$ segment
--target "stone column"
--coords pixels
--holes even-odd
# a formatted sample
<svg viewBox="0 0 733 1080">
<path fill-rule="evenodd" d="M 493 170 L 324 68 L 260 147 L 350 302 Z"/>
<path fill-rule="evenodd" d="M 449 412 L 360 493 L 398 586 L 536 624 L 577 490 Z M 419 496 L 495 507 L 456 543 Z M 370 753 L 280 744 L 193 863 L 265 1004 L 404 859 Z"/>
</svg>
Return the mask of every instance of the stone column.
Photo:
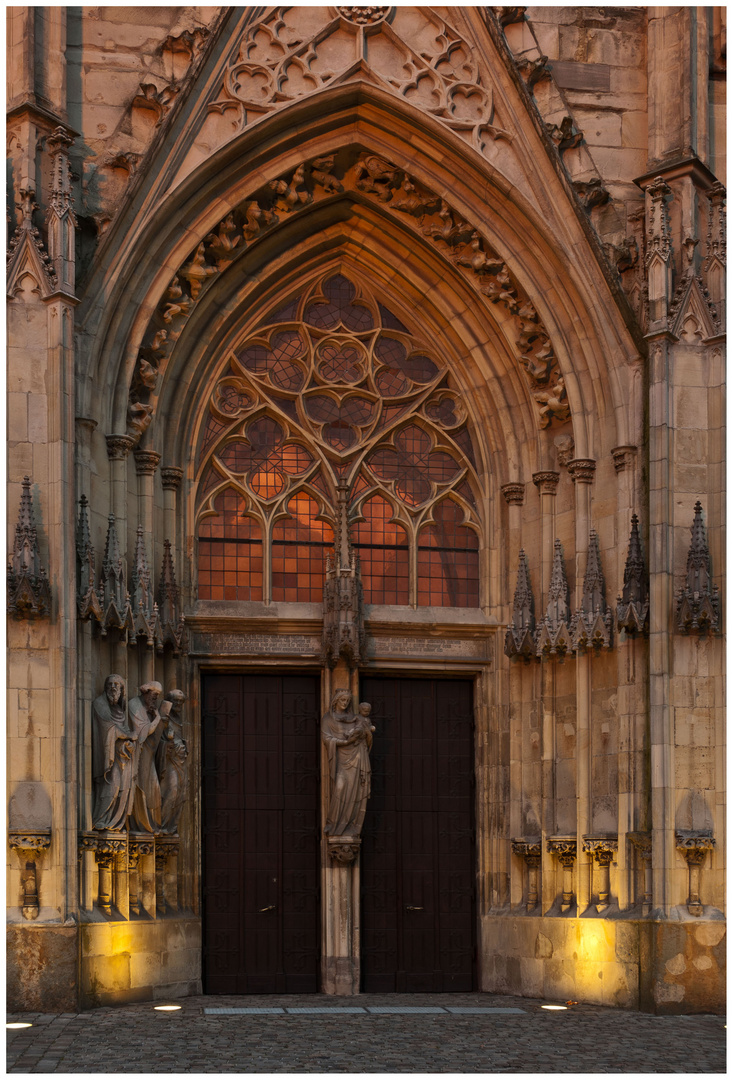
<svg viewBox="0 0 733 1080">
<path fill-rule="evenodd" d="M 130 577 L 130 560 L 127 553 L 134 551 L 134 544 L 131 548 L 128 533 L 127 497 L 128 493 L 128 456 L 134 445 L 134 440 L 129 436 L 121 434 L 108 434 L 106 437 L 108 456 L 110 463 L 111 502 L 110 511 L 114 516 L 116 533 L 120 545 L 122 560 L 125 571 L 125 581 L 129 591 Z M 112 649 L 113 669 L 123 676 L 128 684 L 128 662 L 127 649 L 123 642 L 118 642 Z"/>
<path fill-rule="evenodd" d="M 161 473 L 164 501 L 164 538 L 170 541 L 179 583 L 178 572 L 181 566 L 179 555 L 182 546 L 178 543 L 179 501 L 179 492 L 183 476 L 183 469 L 173 466 L 162 466 Z M 164 660 L 165 684 L 166 691 L 173 686 L 179 687 L 184 685 L 185 677 L 185 661 L 166 652 Z M 157 565 L 154 569 L 157 575 L 161 570 Z"/>
<path fill-rule="evenodd" d="M 512 839 L 511 844 L 513 853 L 522 858 L 527 868 L 526 911 L 542 914 L 535 911 L 539 898 L 539 874 L 541 863 L 541 852 L 542 846 L 539 840 Z"/>
<path fill-rule="evenodd" d="M 627 834 L 628 839 L 637 852 L 639 860 L 643 865 L 642 899 L 641 900 L 642 916 L 648 916 L 652 909 L 652 846 L 650 833 L 634 831 Z M 636 895 L 631 893 L 631 904 L 636 903 Z"/>
<path fill-rule="evenodd" d="M 705 862 L 708 851 L 713 851 L 716 845 L 713 837 L 706 834 L 696 834 L 678 831 L 675 837 L 676 845 L 688 864 L 689 876 L 689 883 L 687 905 L 688 911 L 692 916 L 700 917 L 703 913 L 703 905 L 701 899 L 701 869 Z"/>
<path fill-rule="evenodd" d="M 577 837 L 550 837 L 547 842 L 547 852 L 557 857 L 563 869 L 563 882 L 561 904 L 561 911 L 564 913 L 570 910 L 574 903 L 573 884 L 573 869 L 577 854 Z"/>
<path fill-rule="evenodd" d="M 542 714 L 541 745 L 541 817 L 542 841 L 555 830 L 555 704 L 556 692 L 554 663 L 543 663 L 534 677 L 536 697 L 540 697 Z M 560 473 L 556 471 L 544 471 L 533 474 L 532 479 L 540 494 L 541 522 L 541 561 L 538 606 L 538 618 L 542 617 L 547 599 L 550 581 L 556 531 L 556 502 Z M 548 883 L 550 874 L 543 874 L 543 883 Z"/>
<path fill-rule="evenodd" d="M 587 836 L 583 838 L 582 850 L 595 860 L 599 868 L 598 893 L 598 901 L 595 905 L 597 912 L 602 913 L 606 911 L 610 903 L 610 866 L 618 847 L 617 839 L 610 837 L 597 837 Z M 593 895 L 592 883 L 590 900 Z"/>
<path fill-rule="evenodd" d="M 151 577 L 151 588 L 155 578 L 155 556 L 154 499 L 154 479 L 161 455 L 155 451 L 136 448 L 134 452 L 138 489 L 138 520 L 143 529 L 146 558 Z M 140 675 L 142 683 L 153 680 L 155 676 L 155 654 L 151 648 L 139 649 L 142 661 Z"/>
<path fill-rule="evenodd" d="M 586 652 L 576 657 L 576 693 L 577 727 L 576 753 L 577 757 L 577 843 L 580 851 L 582 838 L 591 828 L 591 789 L 592 761 L 591 728 L 591 656 Z M 594 459 L 576 459 L 569 461 L 568 471 L 575 485 L 575 520 L 576 574 L 574 610 L 578 611 L 582 598 L 582 588 L 587 559 L 587 548 L 591 524 L 590 503 L 590 486 L 593 480 L 596 466 Z M 578 909 L 580 914 L 590 903 L 591 874 L 578 873 Z"/>
<path fill-rule="evenodd" d="M 507 705 L 510 728 L 510 779 L 509 834 L 516 836 L 522 831 L 522 733 L 523 718 L 527 705 L 527 694 L 532 692 L 534 679 L 524 671 L 525 664 L 518 662 L 509 662 L 508 680 L 509 690 Z M 517 565 L 521 536 L 521 508 L 524 503 L 525 485 L 518 483 L 509 483 L 502 486 L 501 491 L 508 506 L 508 526 L 509 542 L 507 549 L 509 565 L 512 569 Z M 507 868 L 508 845 L 503 837 L 492 838 L 492 868 L 507 876 L 510 883 L 510 903 L 514 905 L 521 902 L 522 881 L 512 879 L 512 859 Z"/>
<path fill-rule="evenodd" d="M 360 873 L 359 850 L 361 841 L 345 837 L 327 837 L 322 832 L 322 947 L 321 976 L 322 992 L 349 996 L 358 994 L 360 989 Z M 340 688 L 347 688 L 352 692 L 354 705 L 358 703 L 359 686 L 358 671 L 350 669 L 347 663 L 341 658 L 334 668 L 323 667 L 323 713 L 329 710 L 333 693 Z M 326 750 L 322 745 L 321 756 L 322 796 L 322 831 L 327 819 L 329 787 L 329 770 Z"/>
</svg>

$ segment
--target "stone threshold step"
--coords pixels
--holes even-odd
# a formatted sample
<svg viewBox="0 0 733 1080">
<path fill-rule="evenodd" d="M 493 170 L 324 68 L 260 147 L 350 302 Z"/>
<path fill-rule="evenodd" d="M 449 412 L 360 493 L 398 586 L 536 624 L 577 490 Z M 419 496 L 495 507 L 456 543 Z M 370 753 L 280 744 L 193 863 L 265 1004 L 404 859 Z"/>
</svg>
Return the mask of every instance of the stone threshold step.
<svg viewBox="0 0 733 1080">
<path fill-rule="evenodd" d="M 470 1007 L 448 1006 L 444 1007 L 367 1006 L 363 1007 L 256 1007 L 246 1008 L 224 1007 L 215 1008 L 209 1007 L 203 1009 L 204 1015 L 337 1015 L 372 1014 L 377 1015 L 412 1014 L 473 1015 L 484 1015 L 497 1014 L 526 1015 L 526 1010 L 518 1008 L 504 1007 Z"/>
</svg>

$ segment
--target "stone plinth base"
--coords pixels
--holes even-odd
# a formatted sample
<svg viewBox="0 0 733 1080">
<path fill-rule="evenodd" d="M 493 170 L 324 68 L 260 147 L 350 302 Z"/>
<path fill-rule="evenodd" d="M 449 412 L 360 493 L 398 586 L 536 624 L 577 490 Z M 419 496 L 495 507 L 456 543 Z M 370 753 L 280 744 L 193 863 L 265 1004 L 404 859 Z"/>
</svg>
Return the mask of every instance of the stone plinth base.
<svg viewBox="0 0 733 1080">
<path fill-rule="evenodd" d="M 78 930 L 76 926 L 12 924 L 7 929 L 7 1010 L 15 1012 L 76 1012 L 79 1006 L 77 982 Z"/>
<path fill-rule="evenodd" d="M 633 919 L 567 918 L 500 915 L 482 918 L 481 991 L 493 993 L 504 993 L 558 1001 L 571 1000 L 660 1013 L 724 1012 L 725 990 L 725 922 L 712 920 L 660 921 Z"/>
<path fill-rule="evenodd" d="M 199 918 L 183 917 L 147 921 L 91 923 L 80 926 L 81 948 L 80 1003 L 83 1009 L 138 1001 L 157 1000 L 201 993 L 201 923 Z"/>
</svg>

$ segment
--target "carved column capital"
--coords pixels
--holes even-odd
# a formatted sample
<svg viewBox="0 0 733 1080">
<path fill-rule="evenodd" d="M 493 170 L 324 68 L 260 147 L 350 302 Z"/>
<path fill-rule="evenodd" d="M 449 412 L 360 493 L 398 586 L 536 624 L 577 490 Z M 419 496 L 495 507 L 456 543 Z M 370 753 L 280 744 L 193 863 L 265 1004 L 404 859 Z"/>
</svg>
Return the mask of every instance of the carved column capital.
<svg viewBox="0 0 733 1080">
<path fill-rule="evenodd" d="M 555 855 L 564 867 L 572 867 L 577 855 L 577 839 L 573 837 L 554 837 L 547 840 L 547 849 L 548 853 Z"/>
<path fill-rule="evenodd" d="M 161 476 L 163 488 L 167 490 L 177 490 L 181 484 L 183 476 L 183 469 L 175 466 L 166 466 L 161 468 Z"/>
<path fill-rule="evenodd" d="M 124 434 L 107 434 L 106 437 L 108 455 L 109 459 L 113 461 L 126 459 L 130 451 L 135 444 L 134 440 L 129 436 Z"/>
<path fill-rule="evenodd" d="M 618 842 L 616 838 L 608 837 L 597 837 L 585 836 L 583 839 L 583 852 L 591 855 L 601 867 L 609 867 L 618 848 Z"/>
<path fill-rule="evenodd" d="M 361 840 L 359 837 L 347 836 L 328 836 L 328 849 L 329 857 L 335 862 L 343 864 L 349 864 L 354 862 L 360 850 Z"/>
<path fill-rule="evenodd" d="M 616 447 L 611 450 L 615 470 L 618 474 L 632 465 L 637 452 L 637 446 L 625 445 Z"/>
<path fill-rule="evenodd" d="M 501 486 L 501 492 L 505 500 L 508 505 L 523 505 L 524 497 L 525 485 L 520 483 L 508 483 Z"/>
<path fill-rule="evenodd" d="M 145 475 L 154 475 L 160 461 L 161 457 L 160 453 L 151 450 L 135 449 L 134 453 L 136 472 L 138 476 Z"/>
<path fill-rule="evenodd" d="M 541 857 L 541 840 L 512 839 L 511 843 L 513 854 L 523 857 L 528 866 L 535 867 L 539 865 L 539 861 Z"/>
<path fill-rule="evenodd" d="M 708 851 L 714 850 L 716 845 L 715 839 L 710 834 L 679 832 L 675 833 L 676 846 L 691 867 L 703 865 Z"/>
<path fill-rule="evenodd" d="M 555 494 L 560 478 L 559 472 L 553 471 L 541 471 L 533 474 L 532 478 L 533 482 L 541 494 Z"/>
<path fill-rule="evenodd" d="M 596 462 L 592 459 L 585 459 L 577 458 L 572 460 L 568 464 L 568 472 L 575 483 L 584 483 L 589 484 L 593 481 L 596 468 Z"/>
<path fill-rule="evenodd" d="M 51 843 L 51 830 L 22 830 L 10 829 L 8 833 L 8 840 L 10 848 L 19 852 L 27 851 L 30 852 L 36 852 L 43 851 L 49 847 Z"/>
</svg>

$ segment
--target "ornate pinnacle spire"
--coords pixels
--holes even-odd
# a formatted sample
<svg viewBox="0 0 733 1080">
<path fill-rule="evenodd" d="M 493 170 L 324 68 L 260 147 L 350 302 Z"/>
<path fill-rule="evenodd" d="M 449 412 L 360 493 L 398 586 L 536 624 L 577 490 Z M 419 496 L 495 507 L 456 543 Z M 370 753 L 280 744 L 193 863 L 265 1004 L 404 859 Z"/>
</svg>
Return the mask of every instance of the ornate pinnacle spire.
<svg viewBox="0 0 733 1080">
<path fill-rule="evenodd" d="M 113 603 L 121 619 L 125 607 L 126 599 L 126 593 L 123 567 L 116 530 L 114 513 L 108 516 L 108 526 L 103 563 L 102 584 L 101 589 L 105 613 Z"/>
<path fill-rule="evenodd" d="M 15 531 L 15 539 L 13 555 L 13 570 L 18 573 L 38 574 L 37 531 L 35 525 L 31 495 L 31 481 L 29 477 L 25 476 L 22 483 L 22 489 L 18 519 Z"/>
<path fill-rule="evenodd" d="M 648 634 L 649 598 L 648 578 L 641 545 L 638 517 L 633 513 L 631 521 L 631 531 L 624 573 L 623 592 L 617 603 L 616 624 L 618 630 L 633 636 L 639 633 Z"/>
<path fill-rule="evenodd" d="M 596 611 L 605 611 L 605 586 L 601 567 L 598 537 L 595 530 L 591 530 L 589 540 L 588 560 L 584 579 L 583 596 L 581 604 L 582 610 L 587 616 L 592 616 Z"/>
<path fill-rule="evenodd" d="M 512 623 L 508 626 L 505 637 L 504 652 L 509 656 L 522 655 L 527 663 L 536 653 L 534 643 L 535 620 L 534 609 L 534 599 L 531 587 L 528 563 L 524 549 L 520 550 L 516 586 L 514 595 Z"/>
<path fill-rule="evenodd" d="M 139 524 L 137 530 L 134 566 L 131 577 L 132 591 L 132 605 L 136 616 L 141 609 L 147 614 L 152 612 L 153 600 L 150 585 L 150 571 L 148 567 L 145 551 L 144 532 L 143 526 Z"/>
<path fill-rule="evenodd" d="M 711 583 L 711 559 L 704 526 L 702 504 L 698 501 L 695 505 L 694 517 L 691 529 L 692 538 L 688 554 L 686 584 L 678 593 L 677 600 L 678 629 L 683 632 L 694 631 L 708 631 L 716 633 L 720 630 L 720 607 L 719 590 Z"/>
<path fill-rule="evenodd" d="M 566 574 L 561 543 L 557 538 L 554 543 L 554 552 L 553 561 L 546 613 L 546 618 L 551 625 L 558 626 L 561 622 L 570 620 L 570 608 L 569 587 Z"/>
<path fill-rule="evenodd" d="M 91 542 L 88 515 L 87 511 L 88 503 L 86 496 L 82 494 L 79 501 L 80 509 L 77 527 L 76 545 L 78 565 L 78 592 L 77 597 L 80 618 L 87 619 L 93 614 L 101 622 L 102 615 L 101 608 L 95 586 L 95 552 Z"/>
</svg>

